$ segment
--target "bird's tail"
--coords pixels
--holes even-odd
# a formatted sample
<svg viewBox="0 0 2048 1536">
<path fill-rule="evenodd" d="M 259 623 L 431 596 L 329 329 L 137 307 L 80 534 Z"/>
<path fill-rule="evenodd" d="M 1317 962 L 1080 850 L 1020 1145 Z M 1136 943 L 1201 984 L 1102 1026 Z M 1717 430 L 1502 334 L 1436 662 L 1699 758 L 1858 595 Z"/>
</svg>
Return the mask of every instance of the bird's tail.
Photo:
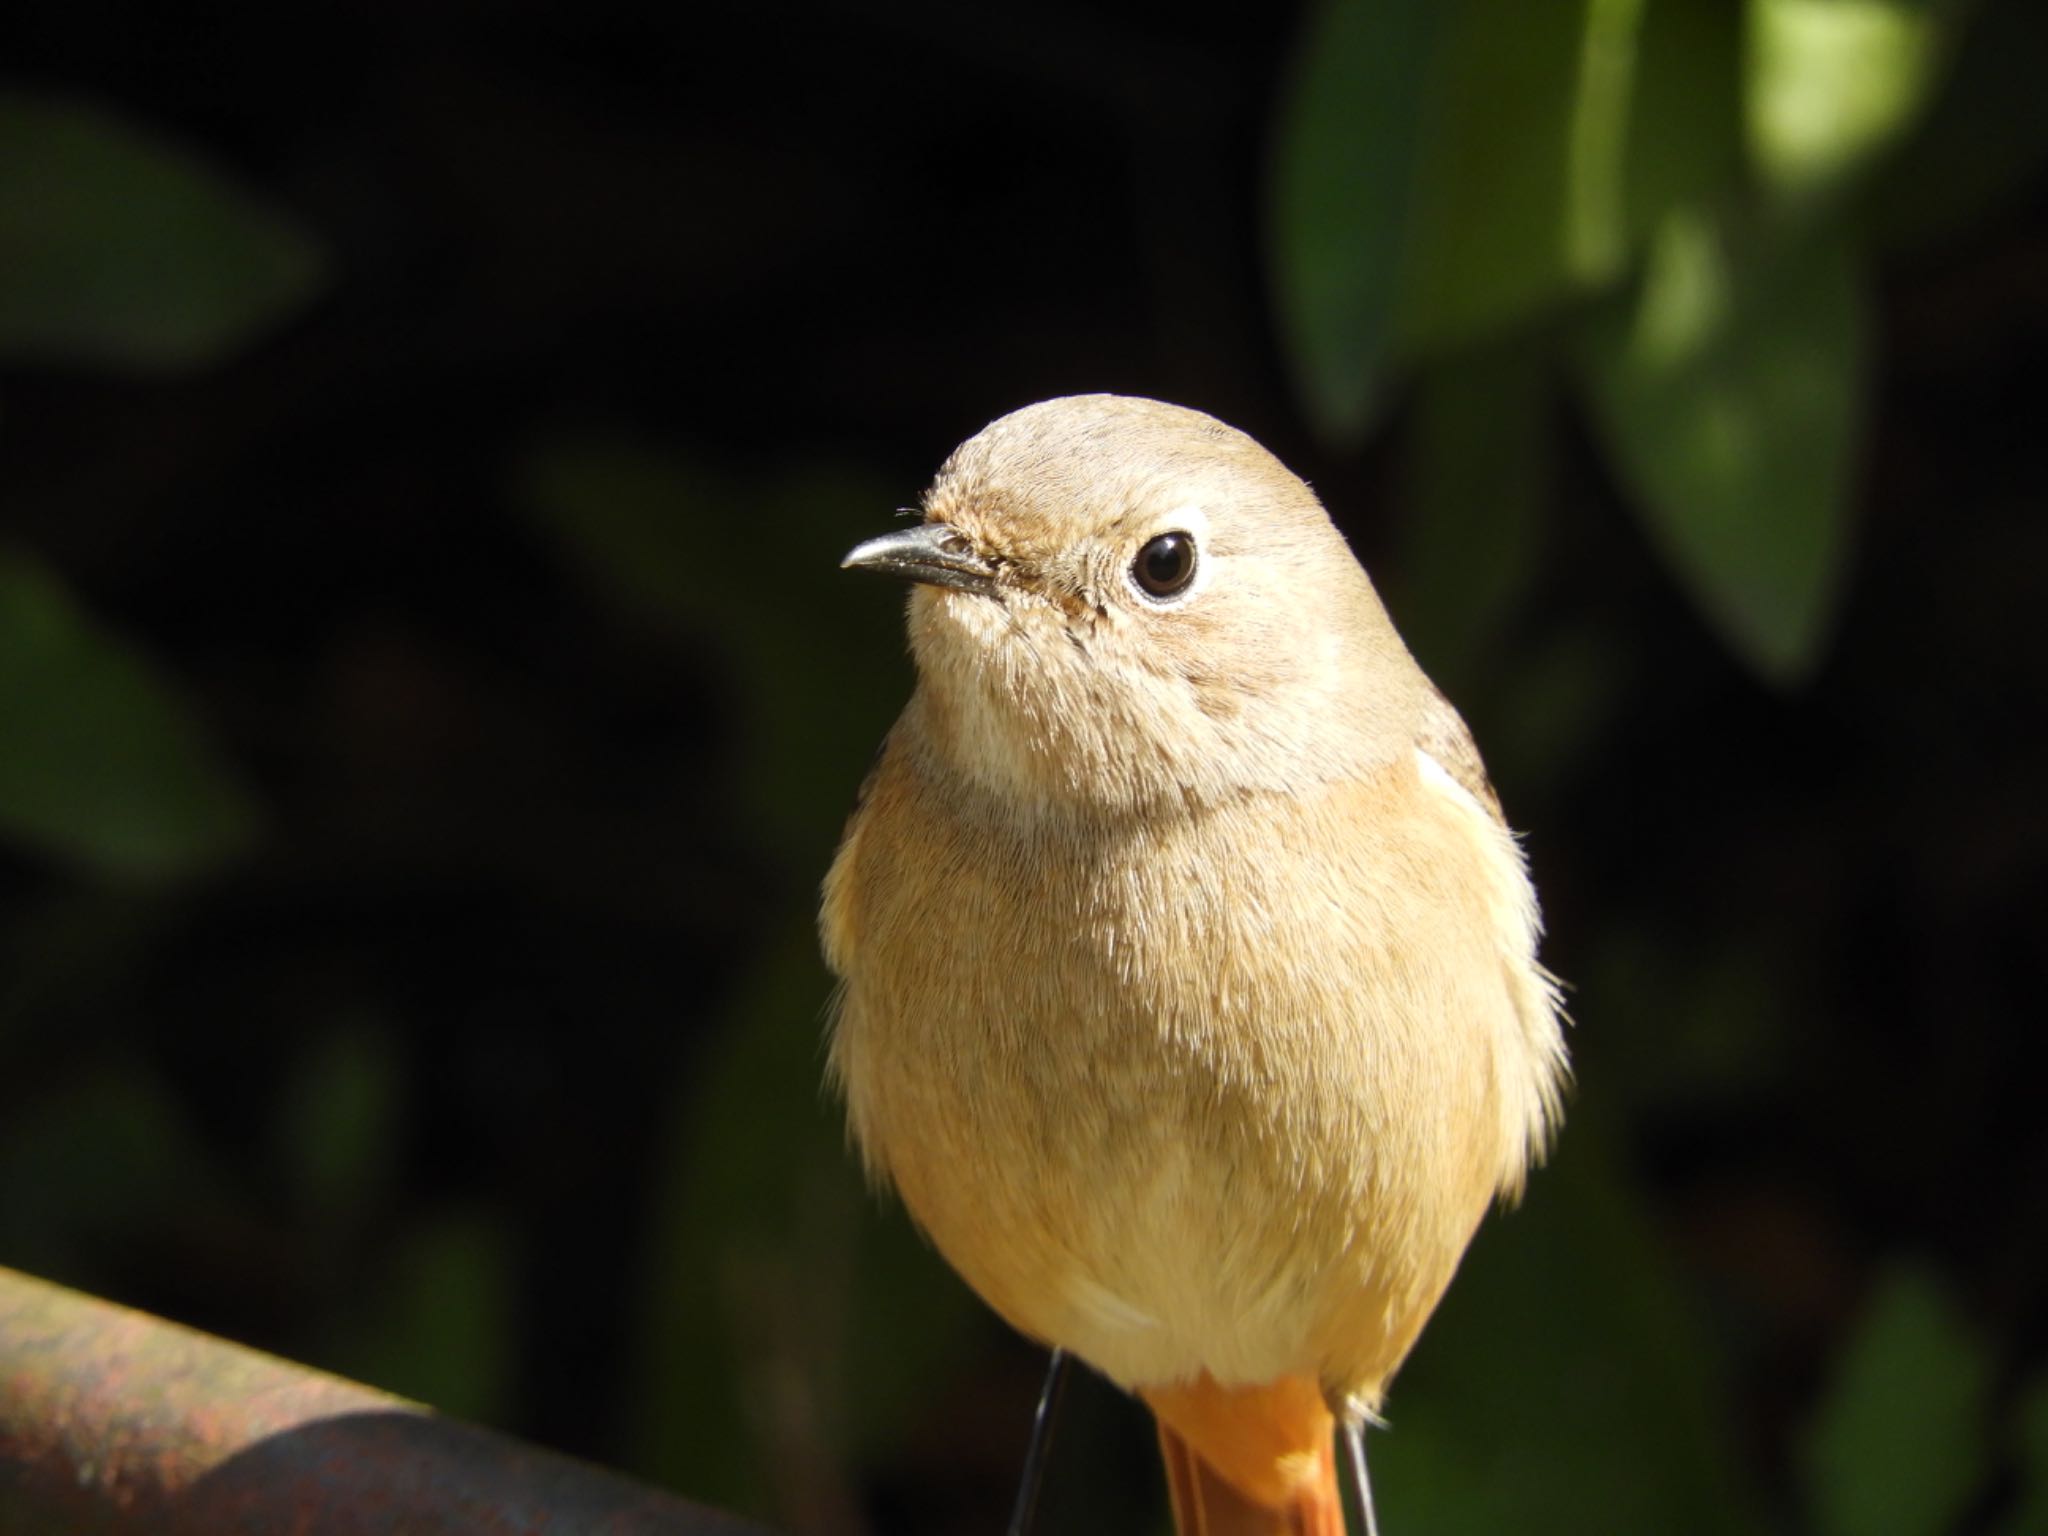
<svg viewBox="0 0 2048 1536">
<path fill-rule="evenodd" d="M 1334 1420 L 1314 1382 L 1290 1377 L 1258 1387 L 1224 1388 L 1204 1376 L 1191 1384 L 1142 1392 L 1157 1420 L 1177 1536 L 1346 1536 L 1334 1454 Z"/>
</svg>

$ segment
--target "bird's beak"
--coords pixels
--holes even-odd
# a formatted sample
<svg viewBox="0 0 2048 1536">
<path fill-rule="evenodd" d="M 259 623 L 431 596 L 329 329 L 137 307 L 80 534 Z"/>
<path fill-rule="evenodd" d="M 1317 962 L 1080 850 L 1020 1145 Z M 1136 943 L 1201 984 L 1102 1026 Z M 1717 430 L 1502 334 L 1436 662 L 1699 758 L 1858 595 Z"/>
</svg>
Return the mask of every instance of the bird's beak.
<svg viewBox="0 0 2048 1536">
<path fill-rule="evenodd" d="M 869 569 L 921 583 L 988 595 L 993 589 L 993 569 L 960 531 L 943 522 L 930 522 L 873 538 L 856 546 L 842 561 L 842 569 Z"/>
</svg>

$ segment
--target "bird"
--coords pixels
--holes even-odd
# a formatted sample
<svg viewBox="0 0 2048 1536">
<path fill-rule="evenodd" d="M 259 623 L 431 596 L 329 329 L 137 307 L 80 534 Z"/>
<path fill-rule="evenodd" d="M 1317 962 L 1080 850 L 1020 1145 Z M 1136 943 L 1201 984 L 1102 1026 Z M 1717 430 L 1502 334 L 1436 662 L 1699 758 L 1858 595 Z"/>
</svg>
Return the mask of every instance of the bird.
<svg viewBox="0 0 2048 1536">
<path fill-rule="evenodd" d="M 820 938 L 836 984 L 826 1066 L 869 1176 L 895 1193 L 944 1259 L 1009 1325 L 1137 1395 L 1155 1415 L 1174 1523 L 1183 1536 L 1343 1536 L 1338 1431 L 1372 1530 L 1362 1437 L 1492 1203 L 1513 1201 L 1553 1140 L 1569 1075 L 1558 981 L 1539 961 L 1540 913 L 1524 859 L 1464 721 L 1411 657 L 1366 573 L 1311 488 L 1250 436 L 1198 410 L 1148 399 L 1092 393 L 1046 400 L 1002 416 L 954 450 L 921 501 L 922 520 L 858 544 L 842 564 L 904 579 L 916 684 L 859 793 L 822 891 Z"/>
</svg>

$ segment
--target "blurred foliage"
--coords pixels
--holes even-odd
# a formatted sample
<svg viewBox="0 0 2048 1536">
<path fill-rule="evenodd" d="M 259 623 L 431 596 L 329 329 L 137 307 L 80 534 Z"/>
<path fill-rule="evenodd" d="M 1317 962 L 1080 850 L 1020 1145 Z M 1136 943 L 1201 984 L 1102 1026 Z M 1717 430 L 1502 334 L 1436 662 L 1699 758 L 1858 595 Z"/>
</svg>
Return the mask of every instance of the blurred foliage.
<svg viewBox="0 0 2048 1536">
<path fill-rule="evenodd" d="M 303 1050 L 280 1086 L 274 1132 L 277 1154 L 297 1199 L 322 1226 L 348 1231 L 387 1198 L 394 1173 L 407 1069 L 388 1032 L 371 1020 L 349 1020 L 322 1031 L 308 1031 Z"/>
<path fill-rule="evenodd" d="M 2048 1528 L 2048 1380 L 2036 1380 L 2018 1405 L 2014 1418 L 2020 1439 L 2018 1459 L 2023 1496 L 2019 1505 L 1999 1529 L 2007 1536 L 2018 1536 Z"/>
<path fill-rule="evenodd" d="M 1933 1536 L 1955 1528 L 1984 1476 L 1988 1459 L 1985 1410 L 1993 1363 L 1934 1279 L 1917 1269 L 1895 1266 L 1880 1277 L 1813 1425 L 1808 1458 L 1818 1529 L 1830 1536 Z"/>
<path fill-rule="evenodd" d="M 8 89 L 0 92 L 0 334 L 0 356 L 156 370 L 191 368 L 230 355 L 304 302 L 322 278 L 321 257 L 310 241 L 195 157 L 92 107 Z"/>
<path fill-rule="evenodd" d="M 1401 1511 L 1402 1528 L 1433 1536 L 1512 1529 L 1700 1532 L 1750 1531 L 1759 1528 L 1758 1496 L 1739 1469 L 1721 1372 L 1669 1257 L 1657 1249 L 1641 1199 L 1620 1182 L 1597 1112 L 1586 1116 L 1530 1197 L 1529 1208 L 1496 1221 L 1477 1243 L 1402 1382 L 1394 1427 L 1380 1439 L 1375 1475 L 1381 1508 Z"/>
<path fill-rule="evenodd" d="M 902 1218 L 875 1224 L 836 1109 L 819 1093 L 820 1035 L 830 980 L 818 958 L 809 903 L 790 909 L 727 1005 L 718 1048 L 685 1088 L 661 1182 L 661 1226 L 648 1272 L 639 1462 L 670 1482 L 724 1502 L 769 1508 L 777 1495 L 806 1524 L 826 1525 L 845 1498 L 835 1466 L 843 1454 L 874 1455 L 900 1433 L 937 1365 L 954 1349 L 969 1296 L 930 1262 Z M 607 594 L 658 626 L 718 651 L 746 705 L 739 723 L 742 814 L 750 841 L 801 858 L 831 842 L 903 678 L 872 660 L 899 645 L 890 596 L 842 579 L 836 562 L 849 508 L 889 506 L 888 490 L 854 469 L 818 467 L 747 487 L 644 446 L 570 438 L 539 445 L 521 470 L 521 497 Z M 779 601 L 761 603 L 756 583 L 771 583 Z"/>
<path fill-rule="evenodd" d="M 95 1248 L 160 1238 L 171 1223 L 205 1226 L 219 1218 L 220 1180 L 209 1164 L 190 1112 L 153 1073 L 129 1063 L 101 1057 L 43 1088 L 26 1112 L 10 1115 L 0 1134 L 0 1208 L 6 1212 L 10 1260 L 44 1272 L 65 1273 L 79 1267 Z"/>
<path fill-rule="evenodd" d="M 1576 356 L 1608 456 L 1662 551 L 1729 645 L 1770 678 L 1796 682 L 1818 665 L 1844 564 L 1868 342 L 1861 291 L 1875 238 L 1854 195 L 1924 115 L 1970 10 L 1935 0 L 1597 0 L 1534 7 L 1505 0 L 1328 0 L 1311 24 L 1282 120 L 1271 227 L 1277 300 L 1306 404 L 1332 440 L 1353 441 L 1378 415 L 1394 372 L 1470 366 L 1445 354 L 1504 332 L 1527 332 L 1565 358 Z"/>
<path fill-rule="evenodd" d="M 1851 259 L 1838 244 L 1807 241 L 1791 252 L 1752 253 L 1707 223 L 1674 213 L 1656 235 L 1631 315 L 1611 315 L 1587 336 L 1587 372 L 1595 413 L 1617 469 L 1636 497 L 1651 531 L 1703 610 L 1752 662 L 1774 677 L 1795 677 L 1814 664 L 1848 551 L 1846 522 L 1864 344 L 1864 309 Z"/>
<path fill-rule="evenodd" d="M 254 808 L 197 723 L 146 662 L 103 633 L 77 608 L 57 578 L 32 557 L 0 551 L 0 718 L 7 722 L 11 748 L 0 756 L 0 829 L 36 846 L 123 877 L 169 877 L 193 872 L 244 846 L 252 831 Z"/>
<path fill-rule="evenodd" d="M 1373 1452 L 1383 1517 L 1397 1531 L 2025 1533 L 2048 1529 L 2047 1140 L 2018 1054 L 2048 908 L 2039 520 L 2048 9 L 2028 0 L 1364 0 L 1163 20 L 1100 11 L 675 14 L 606 0 L 493 13 L 426 3 L 390 31 L 266 13 L 44 8 L 11 18 L 0 136 L 0 1256 L 827 1536 L 993 1529 L 1005 1507 L 1040 1369 L 861 1179 L 820 1076 L 829 985 L 811 935 L 815 892 L 854 789 L 909 685 L 897 594 L 837 570 L 968 431 L 1029 398 L 1108 387 L 1188 400 L 1253 431 L 1314 482 L 1372 567 L 1417 654 L 1470 717 L 1531 856 L 1572 993 L 1581 1101 L 1525 1208 L 1489 1222 L 1392 1399 Z M 1050 1529 L 1160 1529 L 1163 1499 L 1143 1413 L 1084 1381 L 1054 1467 Z"/>
<path fill-rule="evenodd" d="M 334 1347 L 360 1376 L 451 1414 L 490 1422 L 503 1420 L 512 1396 L 514 1360 L 510 1344 L 520 1324 L 513 1287 L 514 1253 L 502 1218 L 486 1211 L 443 1211 L 395 1238 L 368 1303 Z"/>
</svg>

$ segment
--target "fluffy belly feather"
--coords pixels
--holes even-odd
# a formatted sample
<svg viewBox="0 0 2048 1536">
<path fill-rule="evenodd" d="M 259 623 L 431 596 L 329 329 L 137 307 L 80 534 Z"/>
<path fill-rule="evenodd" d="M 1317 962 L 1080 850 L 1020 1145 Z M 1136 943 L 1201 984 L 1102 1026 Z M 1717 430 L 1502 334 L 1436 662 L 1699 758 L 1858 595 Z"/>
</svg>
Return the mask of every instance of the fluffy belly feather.
<svg viewBox="0 0 2048 1536">
<path fill-rule="evenodd" d="M 1057 852 L 958 822 L 891 827 L 879 858 L 851 839 L 835 872 L 846 985 L 832 1051 L 857 1140 L 950 1262 L 1015 1327 L 1073 1350 L 1126 1387 L 1186 1381 L 1204 1370 L 1224 1384 L 1308 1374 L 1334 1393 L 1372 1401 L 1438 1298 L 1491 1194 L 1520 1170 L 1521 1149 L 1503 1136 L 1499 1086 L 1513 1003 L 1487 915 L 1443 910 L 1469 898 L 1473 843 L 1426 800 L 1410 796 L 1373 808 L 1390 846 L 1437 848 L 1448 863 L 1382 867 L 1374 839 L 1330 839 L 1313 824 L 1318 810 L 1356 818 L 1358 806 L 1250 805 Z M 1278 848 L 1290 859 L 1284 888 L 1256 852 Z"/>
</svg>

